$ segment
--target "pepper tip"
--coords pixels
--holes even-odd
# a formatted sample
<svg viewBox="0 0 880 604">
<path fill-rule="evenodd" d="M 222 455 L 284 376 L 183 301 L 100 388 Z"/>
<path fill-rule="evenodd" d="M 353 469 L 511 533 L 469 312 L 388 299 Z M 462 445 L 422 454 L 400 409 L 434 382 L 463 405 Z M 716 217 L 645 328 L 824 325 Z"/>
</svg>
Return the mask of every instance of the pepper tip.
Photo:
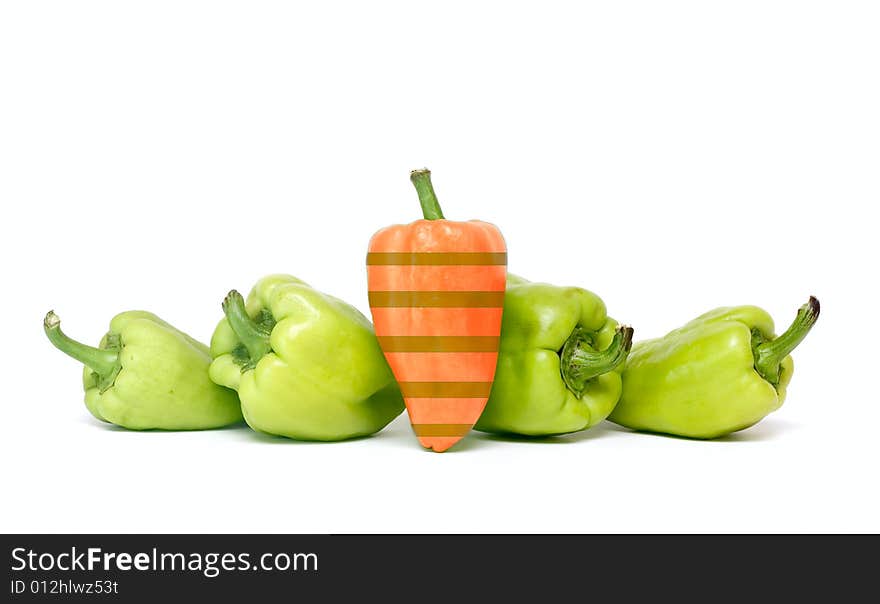
<svg viewBox="0 0 880 604">
<path fill-rule="evenodd" d="M 618 328 L 622 332 L 623 338 L 623 345 L 624 351 L 628 354 L 631 350 L 633 343 L 634 330 L 631 326 L 627 325 L 623 325 Z"/>
<path fill-rule="evenodd" d="M 237 290 L 233 289 L 228 292 L 223 301 L 221 305 L 224 311 L 225 311 L 227 307 L 231 304 L 234 299 L 242 297 L 241 295 Z"/>
<path fill-rule="evenodd" d="M 459 436 L 455 437 L 435 437 L 419 437 L 418 439 L 420 443 L 425 449 L 438 453 L 443 453 L 463 438 Z"/>
<path fill-rule="evenodd" d="M 51 329 L 57 327 L 60 323 L 60 319 L 52 309 L 44 316 L 44 329 Z"/>
</svg>

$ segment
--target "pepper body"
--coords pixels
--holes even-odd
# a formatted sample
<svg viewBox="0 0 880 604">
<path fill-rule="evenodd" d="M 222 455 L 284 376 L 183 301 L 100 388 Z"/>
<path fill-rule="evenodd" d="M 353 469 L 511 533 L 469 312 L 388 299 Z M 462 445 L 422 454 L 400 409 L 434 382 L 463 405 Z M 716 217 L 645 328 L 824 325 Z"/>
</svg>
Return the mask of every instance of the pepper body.
<svg viewBox="0 0 880 604">
<path fill-rule="evenodd" d="M 794 325 L 779 340 L 775 356 L 767 363 L 760 363 L 760 352 L 774 346 L 774 321 L 768 313 L 755 306 L 724 307 L 708 312 L 661 338 L 636 343 L 626 362 L 621 399 L 609 417 L 611 421 L 633 429 L 704 439 L 719 437 L 751 426 L 782 405 L 793 373 L 793 359 L 788 353 L 803 337 L 818 317 L 819 303 L 813 299 L 800 310 Z M 784 339 L 790 339 L 790 346 L 782 346 Z"/>
<path fill-rule="evenodd" d="M 495 226 L 481 221 L 455 222 L 444 219 L 434 196 L 427 169 L 413 172 L 412 178 L 420 197 L 425 217 L 408 225 L 396 225 L 380 230 L 371 238 L 367 258 L 369 302 L 379 342 L 401 388 L 414 432 L 422 445 L 437 452 L 445 451 L 468 433 L 482 412 L 490 392 L 497 362 L 506 273 L 506 249 L 503 237 Z"/>
<path fill-rule="evenodd" d="M 403 401 L 399 389 L 377 343 L 372 326 L 360 312 L 345 302 L 316 290 L 297 278 L 287 275 L 272 275 L 258 281 L 242 308 L 265 336 L 265 349 L 254 354 L 229 322 L 230 307 L 224 304 L 228 318 L 220 321 L 212 338 L 210 376 L 217 383 L 238 391 L 244 416 L 248 424 L 257 431 L 303 440 L 334 441 L 372 434 L 381 429 L 403 411 Z"/>
<path fill-rule="evenodd" d="M 576 287 L 560 287 L 542 283 L 535 284 L 510 274 L 507 281 L 498 365 L 490 398 L 475 428 L 482 431 L 537 436 L 563 434 L 587 429 L 606 418 L 617 402 L 621 393 L 622 362 L 631 341 L 632 329 L 620 327 L 616 321 L 608 317 L 603 301 L 590 291 Z M 583 353 L 594 355 L 589 361 L 599 374 L 579 381 L 574 374 L 579 360 L 567 354 L 567 348 L 576 343 Z M 600 359 L 603 367 L 595 365 Z"/>
<path fill-rule="evenodd" d="M 194 430 L 216 428 L 241 422 L 242 417 L 238 398 L 234 392 L 213 383 L 207 375 L 211 359 L 208 347 L 148 312 L 142 311 L 128 311 L 116 315 L 111 321 L 109 330 L 96 349 L 71 341 L 60 332 L 60 322 L 53 313 L 48 314 L 44 327 L 54 344 L 72 356 L 88 363 L 82 372 L 86 407 L 97 419 L 131 429 Z M 93 360 L 79 358 L 79 354 L 92 355 Z"/>
</svg>

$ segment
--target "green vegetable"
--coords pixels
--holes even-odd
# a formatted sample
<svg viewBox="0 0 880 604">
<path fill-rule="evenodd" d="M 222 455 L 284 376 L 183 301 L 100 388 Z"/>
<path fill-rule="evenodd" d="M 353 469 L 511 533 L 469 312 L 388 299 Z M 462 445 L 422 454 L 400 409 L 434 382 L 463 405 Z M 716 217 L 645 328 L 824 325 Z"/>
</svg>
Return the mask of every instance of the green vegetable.
<svg viewBox="0 0 880 604">
<path fill-rule="evenodd" d="M 749 427 L 782 405 L 794 369 L 790 353 L 805 337 L 817 320 L 820 309 L 818 299 L 812 298 L 799 310 L 796 319 L 786 332 L 774 339 L 774 321 L 765 311 L 753 306 L 730 307 L 713 310 L 660 338 L 637 343 L 628 358 L 623 376 L 622 398 L 608 419 L 629 428 L 697 438 L 715 438 Z"/>
<path fill-rule="evenodd" d="M 334 441 L 371 434 L 381 429 L 402 412 L 404 405 L 401 393 L 380 348 L 371 324 L 358 310 L 342 301 L 318 291 L 296 278 L 288 275 L 274 275 L 263 278 L 255 286 L 245 302 L 237 291 L 232 290 L 222 304 L 226 318 L 220 321 L 211 340 L 212 362 L 209 375 L 216 383 L 238 390 L 244 416 L 248 424 L 257 431 L 304 440 Z"/>
<path fill-rule="evenodd" d="M 215 385 L 207 376 L 211 358 L 208 347 L 176 329 L 150 313 L 142 311 L 123 312 L 112 318 L 109 331 L 96 348 L 72 340 L 61 331 L 59 318 L 51 310 L 44 319 L 44 329 L 49 339 L 58 349 L 84 364 L 83 382 L 87 409 L 98 419 L 131 429 L 193 430 L 215 428 L 241 422 L 242 418 L 238 399 L 233 391 Z"/>
<path fill-rule="evenodd" d="M 486 408 L 475 427 L 480 431 L 529 435 L 552 435 L 584 430 L 605 419 L 619 399 L 623 361 L 631 345 L 633 330 L 607 317 L 604 302 L 594 294 L 578 287 L 559 287 L 541 283 L 531 283 L 519 277 L 508 275 L 503 314 L 499 356 L 494 382 Z"/>
</svg>

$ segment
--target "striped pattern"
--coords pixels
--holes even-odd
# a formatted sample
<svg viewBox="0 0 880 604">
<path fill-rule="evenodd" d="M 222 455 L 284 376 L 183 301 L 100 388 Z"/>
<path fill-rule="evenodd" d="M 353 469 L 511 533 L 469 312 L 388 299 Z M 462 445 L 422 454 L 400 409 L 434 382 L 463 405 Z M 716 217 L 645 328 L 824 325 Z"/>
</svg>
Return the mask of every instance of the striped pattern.
<svg viewBox="0 0 880 604">
<path fill-rule="evenodd" d="M 472 424 L 441 424 L 411 424 L 416 435 L 420 437 L 463 437 L 472 429 Z"/>
<path fill-rule="evenodd" d="M 370 291 L 368 295 L 371 308 L 396 307 L 413 308 L 417 307 L 454 308 L 494 308 L 503 307 L 504 291 L 496 291 Z"/>
<path fill-rule="evenodd" d="M 399 382 L 402 394 L 406 398 L 488 398 L 491 390 L 492 382 L 462 382 L 430 381 L 428 382 Z"/>
<path fill-rule="evenodd" d="M 451 276 L 449 265 L 376 265 L 368 267 L 371 280 L 371 290 L 376 291 L 395 291 L 401 289 L 401 283 L 407 283 L 407 289 L 411 291 L 453 291 L 482 290 L 481 284 L 491 280 L 497 272 L 498 268 L 493 265 L 468 265 L 456 266 Z"/>
<path fill-rule="evenodd" d="M 494 336 L 500 333 L 502 317 L 502 308 L 469 308 L 465 314 L 458 308 L 399 308 L 387 307 L 381 308 L 373 307 L 372 312 L 377 336 L 410 335 L 433 336 L 438 330 L 437 326 L 443 325 L 442 334 L 451 336 L 464 335 Z"/>
<path fill-rule="evenodd" d="M 498 352 L 461 352 L 453 354 L 446 352 L 387 352 L 385 355 L 389 365 L 396 374 L 407 375 L 407 382 L 479 382 L 485 380 L 485 376 L 494 374 L 494 369 L 498 356 Z"/>
<path fill-rule="evenodd" d="M 386 353 L 405 352 L 497 352 L 499 348 L 499 338 L 494 336 L 380 336 L 378 339 L 381 347 Z"/>
<path fill-rule="evenodd" d="M 423 446 L 439 451 L 446 450 L 467 434 L 482 412 L 490 393 L 497 361 L 504 297 L 507 257 L 502 238 L 495 228 L 485 223 L 459 223 L 443 221 L 427 221 L 385 229 L 373 237 L 367 257 L 369 301 L 379 343 L 401 388 L 414 431 Z M 441 248 L 447 242 L 459 249 Z M 457 229 L 461 234 L 449 233 Z"/>
<path fill-rule="evenodd" d="M 476 265 L 481 266 L 485 265 L 506 266 L 507 262 L 507 255 L 504 251 L 499 253 L 491 252 L 369 252 L 367 256 L 367 266 L 380 265 L 415 265 L 419 266 L 432 265 L 450 265 L 459 266 Z"/>
</svg>

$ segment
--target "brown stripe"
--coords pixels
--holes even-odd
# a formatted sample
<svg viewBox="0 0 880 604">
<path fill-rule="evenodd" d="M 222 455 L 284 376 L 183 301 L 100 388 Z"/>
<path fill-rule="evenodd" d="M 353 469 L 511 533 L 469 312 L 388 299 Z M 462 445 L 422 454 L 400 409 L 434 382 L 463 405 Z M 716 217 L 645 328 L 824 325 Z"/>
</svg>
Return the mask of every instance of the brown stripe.
<svg viewBox="0 0 880 604">
<path fill-rule="evenodd" d="M 396 352 L 498 352 L 500 337 L 496 336 L 379 336 L 378 340 L 384 352 L 388 353 Z"/>
<path fill-rule="evenodd" d="M 492 386 L 492 382 L 399 382 L 401 392 L 405 398 L 481 398 L 488 397 Z"/>
<path fill-rule="evenodd" d="M 471 424 L 412 424 L 415 434 L 422 437 L 453 437 L 466 435 L 471 429 Z"/>
<path fill-rule="evenodd" d="M 507 252 L 369 252 L 367 256 L 367 265 L 507 265 Z"/>
<path fill-rule="evenodd" d="M 370 291 L 368 295 L 369 305 L 374 308 L 393 307 L 437 307 L 488 308 L 502 307 L 504 300 L 504 291 Z"/>
</svg>

